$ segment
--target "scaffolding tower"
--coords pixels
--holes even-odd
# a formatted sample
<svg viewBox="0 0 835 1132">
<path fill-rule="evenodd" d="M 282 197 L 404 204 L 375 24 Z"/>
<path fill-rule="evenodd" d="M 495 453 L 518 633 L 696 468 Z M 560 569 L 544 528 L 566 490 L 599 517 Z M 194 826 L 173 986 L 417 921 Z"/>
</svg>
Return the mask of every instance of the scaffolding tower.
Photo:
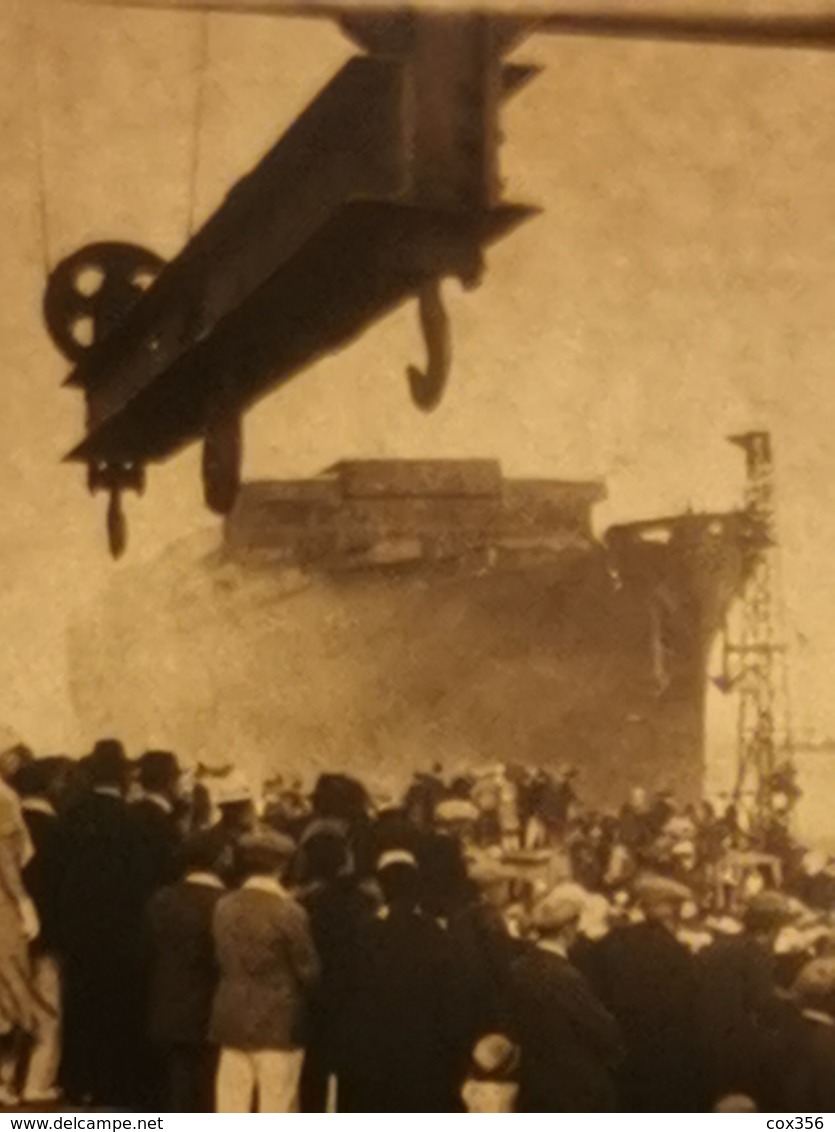
<svg viewBox="0 0 835 1132">
<path fill-rule="evenodd" d="M 795 782 L 790 710 L 789 675 L 779 558 L 779 543 L 775 513 L 776 496 L 773 448 L 770 433 L 759 431 L 729 437 L 730 442 L 744 450 L 746 461 L 746 484 L 741 543 L 743 574 L 745 581 L 736 635 L 725 635 L 725 671 L 738 694 L 735 804 L 748 813 L 752 831 L 764 837 L 777 826 L 787 827 L 798 795 Z"/>
</svg>

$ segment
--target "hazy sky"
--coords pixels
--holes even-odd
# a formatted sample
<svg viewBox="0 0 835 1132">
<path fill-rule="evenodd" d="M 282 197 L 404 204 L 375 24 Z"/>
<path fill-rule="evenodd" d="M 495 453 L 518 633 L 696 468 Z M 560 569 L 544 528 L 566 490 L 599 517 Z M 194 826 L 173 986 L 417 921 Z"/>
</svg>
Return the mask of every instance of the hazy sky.
<svg viewBox="0 0 835 1132">
<path fill-rule="evenodd" d="M 545 207 L 545 214 L 495 248 L 483 289 L 467 296 L 449 288 L 456 347 L 452 387 L 443 408 L 427 419 L 411 409 L 404 366 L 423 357 L 415 311 L 409 307 L 260 406 L 247 421 L 247 473 L 260 476 L 304 474 L 351 455 L 498 455 L 509 473 L 606 478 L 611 492 L 600 523 L 693 507 L 731 505 L 742 491 L 741 460 L 723 441 L 729 431 L 770 426 L 777 442 L 790 617 L 798 644 L 799 717 L 835 731 L 830 682 L 835 656 L 835 445 L 835 192 L 835 56 L 803 53 L 529 40 L 518 56 L 545 64 L 545 73 L 510 105 L 506 115 L 508 195 Z M 59 462 L 80 434 L 80 399 L 59 387 L 66 367 L 48 341 L 40 320 L 45 250 L 54 260 L 94 237 L 136 240 L 170 257 L 186 238 L 202 17 L 35 4 L 30 0 L 0 0 L 0 295 L 0 365 L 5 395 L 0 427 L 0 495 L 4 525 L 0 549 L 1 715 L 40 746 L 75 742 L 75 726 L 65 692 L 65 624 L 69 612 L 92 601 L 112 570 L 103 539 L 103 499 L 90 500 L 78 471 Z M 270 144 L 351 50 L 331 27 L 313 22 L 212 16 L 197 167 L 196 215 L 205 217 L 229 186 Z M 131 559 L 155 554 L 168 541 L 214 522 L 202 509 L 195 451 L 152 473 L 146 499 L 129 505 L 132 523 Z M 38 206 L 38 107 L 46 183 L 47 249 Z"/>
</svg>

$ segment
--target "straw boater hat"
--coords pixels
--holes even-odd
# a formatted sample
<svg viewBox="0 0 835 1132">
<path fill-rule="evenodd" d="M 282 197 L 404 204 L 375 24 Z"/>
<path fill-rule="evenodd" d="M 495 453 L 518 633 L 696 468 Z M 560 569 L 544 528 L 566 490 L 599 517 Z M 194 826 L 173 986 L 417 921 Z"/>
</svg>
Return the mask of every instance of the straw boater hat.
<svg viewBox="0 0 835 1132">
<path fill-rule="evenodd" d="M 253 801 L 253 793 L 245 777 L 240 771 L 232 770 L 227 774 L 211 783 L 210 791 L 216 805 L 221 806 Z"/>
</svg>

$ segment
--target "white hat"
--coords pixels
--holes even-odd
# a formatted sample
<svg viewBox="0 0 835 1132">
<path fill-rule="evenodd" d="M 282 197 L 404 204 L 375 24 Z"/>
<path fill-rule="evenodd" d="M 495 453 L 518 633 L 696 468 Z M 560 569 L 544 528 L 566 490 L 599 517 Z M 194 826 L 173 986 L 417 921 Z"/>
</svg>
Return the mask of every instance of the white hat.
<svg viewBox="0 0 835 1132">
<path fill-rule="evenodd" d="M 802 869 L 806 876 L 813 877 L 817 876 L 826 871 L 829 860 L 826 854 L 820 850 L 810 850 L 804 856 L 802 860 Z"/>
<path fill-rule="evenodd" d="M 443 823 L 463 823 L 476 821 L 479 816 L 479 810 L 477 806 L 467 799 L 450 798 L 441 801 L 435 806 L 434 816 L 437 821 Z"/>
<path fill-rule="evenodd" d="M 415 856 L 410 851 L 403 849 L 392 849 L 383 852 L 378 859 L 377 864 L 377 870 L 380 871 L 394 865 L 405 865 L 417 869 L 418 865 Z"/>
<path fill-rule="evenodd" d="M 742 923 L 729 915 L 720 915 L 718 916 L 709 918 L 706 922 L 706 927 L 717 934 L 724 936 L 735 936 L 741 934 L 744 929 Z"/>
<path fill-rule="evenodd" d="M 253 793 L 245 777 L 240 771 L 232 770 L 225 776 L 212 784 L 211 791 L 214 797 L 215 803 L 220 806 L 253 801 Z"/>
</svg>

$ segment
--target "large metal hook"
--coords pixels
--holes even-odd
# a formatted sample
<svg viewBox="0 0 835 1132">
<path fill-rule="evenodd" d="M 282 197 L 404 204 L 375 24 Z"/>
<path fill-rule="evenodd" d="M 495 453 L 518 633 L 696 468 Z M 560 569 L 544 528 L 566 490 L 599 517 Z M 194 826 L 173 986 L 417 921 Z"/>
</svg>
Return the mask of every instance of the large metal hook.
<svg viewBox="0 0 835 1132">
<path fill-rule="evenodd" d="M 423 285 L 418 295 L 421 327 L 427 351 L 427 367 L 425 372 L 414 366 L 408 366 L 407 373 L 413 403 L 427 413 L 436 408 L 441 401 L 451 369 L 452 349 L 449 318 L 444 308 L 440 279 L 434 279 Z"/>
</svg>

